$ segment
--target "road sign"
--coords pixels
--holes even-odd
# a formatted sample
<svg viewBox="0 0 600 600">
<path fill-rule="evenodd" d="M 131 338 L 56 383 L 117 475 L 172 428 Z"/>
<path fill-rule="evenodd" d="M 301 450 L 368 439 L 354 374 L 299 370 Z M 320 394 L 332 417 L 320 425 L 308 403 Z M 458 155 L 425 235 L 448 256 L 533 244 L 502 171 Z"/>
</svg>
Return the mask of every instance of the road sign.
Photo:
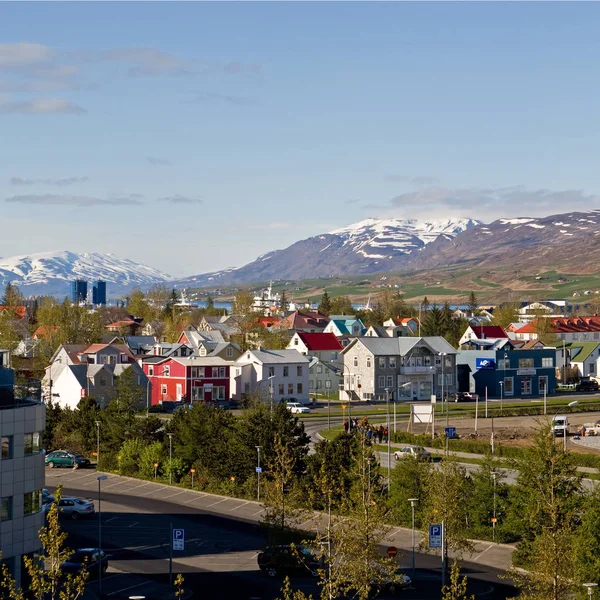
<svg viewBox="0 0 600 600">
<path fill-rule="evenodd" d="M 442 524 L 433 524 L 429 526 L 429 548 L 442 548 Z"/>
<path fill-rule="evenodd" d="M 257 473 L 261 473 L 262 471 L 262 467 L 256 467 L 256 471 Z"/>
<path fill-rule="evenodd" d="M 173 529 L 173 541 L 172 539 L 173 546 L 173 550 L 184 551 L 185 540 L 184 529 Z"/>
<path fill-rule="evenodd" d="M 392 558 L 396 557 L 398 553 L 398 549 L 394 546 L 391 546 L 387 548 L 387 553 L 388 557 Z"/>
<path fill-rule="evenodd" d="M 456 434 L 456 427 L 446 427 L 445 430 L 445 436 L 448 438 L 453 439 L 457 437 Z"/>
</svg>

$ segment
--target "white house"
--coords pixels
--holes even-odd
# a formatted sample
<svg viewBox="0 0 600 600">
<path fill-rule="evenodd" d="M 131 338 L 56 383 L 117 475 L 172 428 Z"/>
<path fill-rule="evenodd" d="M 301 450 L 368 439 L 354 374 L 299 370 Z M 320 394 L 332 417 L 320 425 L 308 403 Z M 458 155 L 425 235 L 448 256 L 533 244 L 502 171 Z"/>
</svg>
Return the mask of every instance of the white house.
<svg viewBox="0 0 600 600">
<path fill-rule="evenodd" d="M 267 350 L 260 348 L 256 350 L 248 350 L 237 359 L 230 370 L 230 394 L 232 399 L 239 402 L 246 395 L 258 394 L 266 400 L 271 399 L 276 402 L 292 398 L 299 402 L 309 403 L 309 359 L 295 349 L 277 350 Z"/>
<path fill-rule="evenodd" d="M 327 395 L 333 398 L 337 398 L 339 393 L 340 386 L 344 383 L 341 374 L 341 368 L 335 368 L 320 359 L 316 357 L 310 357 L 309 374 L 309 390 L 312 395 Z"/>
</svg>

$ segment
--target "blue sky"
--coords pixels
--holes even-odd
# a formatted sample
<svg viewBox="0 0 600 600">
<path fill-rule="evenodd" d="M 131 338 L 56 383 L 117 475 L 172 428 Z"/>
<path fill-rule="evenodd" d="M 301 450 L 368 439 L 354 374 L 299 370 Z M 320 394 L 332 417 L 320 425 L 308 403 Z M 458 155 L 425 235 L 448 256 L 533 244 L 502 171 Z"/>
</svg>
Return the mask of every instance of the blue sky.
<svg viewBox="0 0 600 600">
<path fill-rule="evenodd" d="M 596 3 L 8 3 L 0 4 L 4 35 L 0 47 L 0 200 L 3 210 L 0 256 L 51 250 L 110 252 L 152 265 L 174 275 L 189 275 L 249 262 L 262 253 L 368 217 L 445 219 L 454 216 L 483 219 L 548 214 L 598 207 L 599 185 L 596 161 L 600 126 L 599 111 L 600 5 Z"/>
</svg>

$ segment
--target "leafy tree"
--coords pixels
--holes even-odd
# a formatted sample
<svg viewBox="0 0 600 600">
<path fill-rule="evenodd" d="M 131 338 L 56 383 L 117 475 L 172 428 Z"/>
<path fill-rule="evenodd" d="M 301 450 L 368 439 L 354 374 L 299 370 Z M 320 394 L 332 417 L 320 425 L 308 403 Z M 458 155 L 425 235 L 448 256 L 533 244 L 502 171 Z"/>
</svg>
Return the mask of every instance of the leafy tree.
<svg viewBox="0 0 600 600">
<path fill-rule="evenodd" d="M 23 337 L 24 332 L 20 326 L 20 324 L 14 313 L 9 310 L 5 310 L 0 313 L 0 347 L 12 352 L 16 349 Z"/>
<path fill-rule="evenodd" d="M 137 474 L 140 469 L 141 457 L 146 446 L 146 443 L 142 440 L 138 438 L 127 438 L 124 442 L 119 451 L 119 472 L 121 475 L 132 476 Z"/>
<path fill-rule="evenodd" d="M 23 296 L 18 287 L 10 282 L 8 282 L 5 288 L 4 294 L 0 303 L 2 305 L 8 307 L 14 307 L 22 305 L 23 301 Z"/>
<path fill-rule="evenodd" d="M 514 303 L 506 303 L 496 306 L 493 311 L 493 315 L 492 324 L 503 327 L 505 330 L 511 323 L 519 321 L 519 315 L 518 311 L 519 305 Z"/>
<path fill-rule="evenodd" d="M 23 557 L 26 572 L 30 580 L 28 594 L 19 588 L 9 571 L 7 565 L 2 565 L 0 588 L 4 592 L 3 597 L 12 600 L 24 600 L 28 598 L 44 598 L 48 600 L 76 600 L 82 597 L 88 577 L 88 572 L 85 564 L 77 574 L 64 574 L 61 565 L 75 553 L 66 546 L 67 533 L 63 532 L 60 527 L 58 505 L 61 495 L 61 486 L 59 485 L 54 495 L 55 499 L 46 515 L 46 525 L 38 532 L 45 560 L 36 555 Z"/>
<path fill-rule="evenodd" d="M 577 541 L 573 548 L 575 556 L 577 578 L 580 583 L 591 582 L 595 582 L 600 583 L 599 579 L 600 567 L 600 533 L 598 525 L 600 522 L 600 488 L 595 487 L 591 493 L 586 497 L 582 510 L 581 522 L 577 532 Z"/>
<path fill-rule="evenodd" d="M 331 309 L 332 307 L 331 300 L 326 290 L 324 290 L 321 300 L 318 306 L 318 311 L 323 314 L 327 315 L 331 314 Z"/>
<path fill-rule="evenodd" d="M 415 508 L 415 521 L 417 528 L 424 525 L 422 514 L 426 496 L 426 486 L 432 468 L 430 463 L 418 457 L 409 457 L 403 460 L 401 466 L 392 470 L 391 475 L 390 504 L 390 516 L 396 523 L 406 526 L 412 526 L 412 510 L 409 498 L 415 498 L 419 500 Z"/>
<path fill-rule="evenodd" d="M 254 296 L 248 291 L 244 290 L 237 293 L 234 299 L 233 306 L 233 311 L 235 315 L 239 317 L 238 324 L 240 331 L 239 342 L 243 351 L 247 350 L 250 346 L 250 335 L 255 325 L 255 319 L 257 315 L 253 308 L 254 300 Z"/>
<path fill-rule="evenodd" d="M 164 467 L 163 462 L 164 453 L 163 452 L 163 444 L 160 442 L 155 442 L 148 444 L 147 441 L 141 452 L 139 460 L 139 470 L 142 475 L 146 477 L 150 477 L 154 476 L 155 472 L 154 464 L 157 463 L 159 472 L 163 470 Z"/>
<path fill-rule="evenodd" d="M 155 309 L 160 310 L 164 309 L 169 299 L 170 292 L 168 288 L 163 284 L 156 284 L 150 288 L 146 296 L 149 302 Z"/>
<path fill-rule="evenodd" d="M 442 588 L 442 600 L 475 600 L 475 595 L 467 595 L 467 576 L 460 578 L 460 566 L 458 560 L 454 559 L 450 572 L 450 583 L 446 585 Z"/>
<path fill-rule="evenodd" d="M 346 296 L 336 296 L 331 301 L 331 310 L 330 314 L 339 315 L 351 315 L 355 312 L 352 306 L 351 300 Z"/>
<path fill-rule="evenodd" d="M 287 300 L 287 296 L 285 290 L 283 290 L 280 297 L 280 307 L 281 313 L 285 315 L 287 313 L 289 306 L 289 301 Z"/>
<path fill-rule="evenodd" d="M 131 292 L 127 304 L 127 309 L 129 313 L 146 321 L 150 320 L 155 316 L 153 311 L 147 301 L 144 293 L 140 289 L 136 289 Z"/>
</svg>

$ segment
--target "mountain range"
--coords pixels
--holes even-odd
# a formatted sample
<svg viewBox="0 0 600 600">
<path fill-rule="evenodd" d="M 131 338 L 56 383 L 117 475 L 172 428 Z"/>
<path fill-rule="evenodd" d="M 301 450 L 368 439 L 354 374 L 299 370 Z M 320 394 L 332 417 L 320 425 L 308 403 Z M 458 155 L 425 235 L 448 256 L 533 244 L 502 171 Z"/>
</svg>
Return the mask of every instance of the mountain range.
<svg viewBox="0 0 600 600">
<path fill-rule="evenodd" d="M 191 288 L 228 286 L 282 279 L 296 280 L 335 276 L 364 275 L 402 270 L 421 271 L 457 266 L 536 273 L 546 269 L 558 269 L 578 273 L 591 273 L 600 270 L 600 209 L 534 218 L 502 218 L 488 224 L 472 219 L 454 219 L 425 221 L 389 219 L 369 219 L 319 235 L 295 242 L 285 249 L 270 251 L 244 266 L 202 274 L 177 280 L 157 270 L 111 254 L 86 253 L 80 254 L 68 251 L 40 253 L 0 259 L 0 287 L 10 281 L 21 287 L 26 295 L 51 294 L 62 296 L 68 293 L 67 281 L 77 278 L 91 280 L 102 279 L 109 282 L 109 295 L 116 296 L 133 287 L 145 288 L 157 283 Z"/>
</svg>

